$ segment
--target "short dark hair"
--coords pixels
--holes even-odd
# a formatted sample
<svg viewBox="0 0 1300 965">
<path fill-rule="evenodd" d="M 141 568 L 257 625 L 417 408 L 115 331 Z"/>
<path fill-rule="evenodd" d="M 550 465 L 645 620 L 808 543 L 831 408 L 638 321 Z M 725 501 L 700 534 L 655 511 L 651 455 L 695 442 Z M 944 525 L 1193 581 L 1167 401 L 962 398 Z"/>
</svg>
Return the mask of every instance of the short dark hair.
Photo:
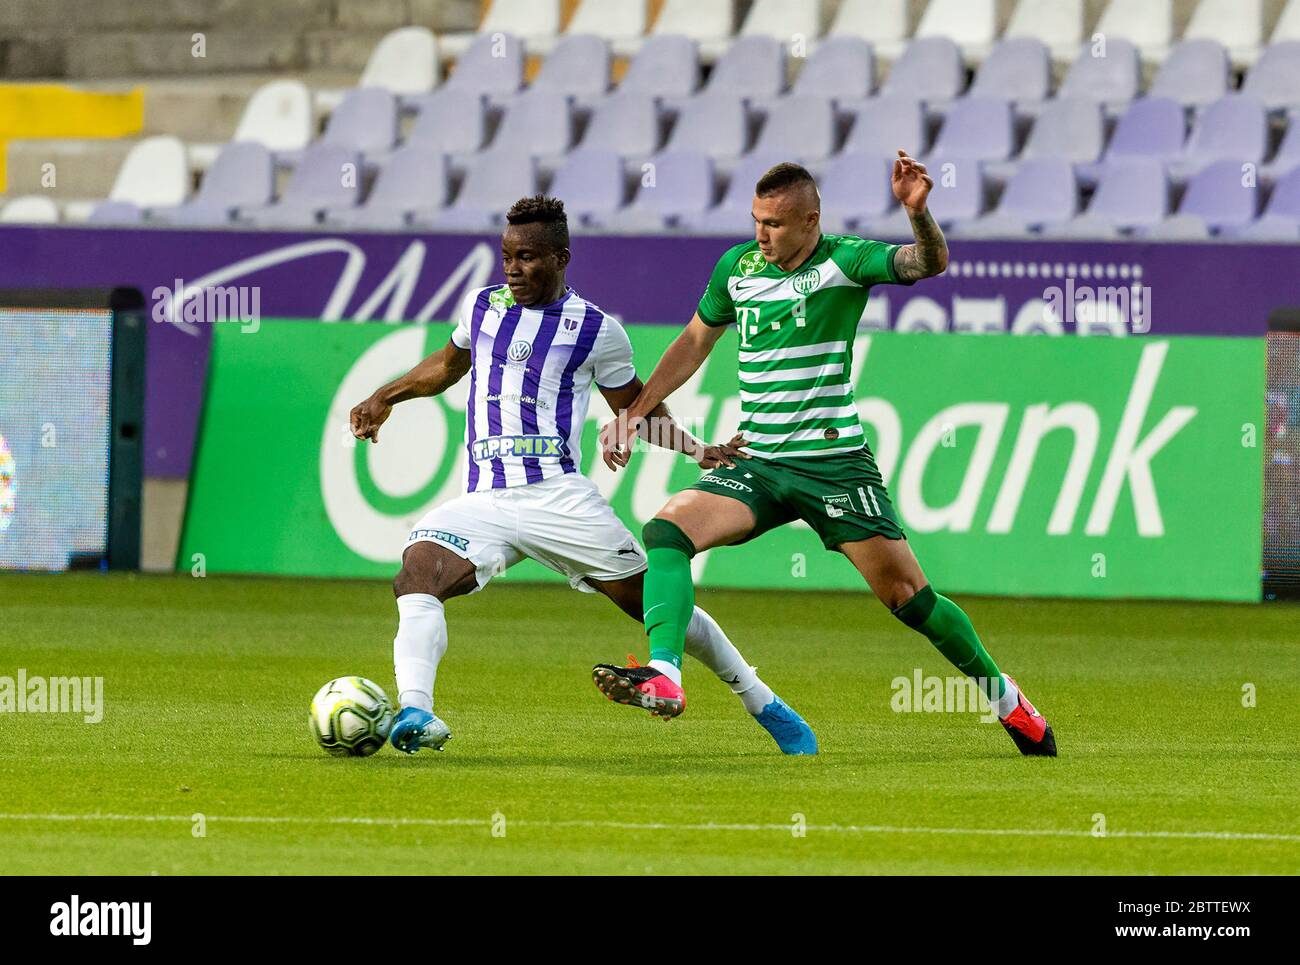
<svg viewBox="0 0 1300 965">
<path fill-rule="evenodd" d="M 513 204 L 507 213 L 506 218 L 509 225 L 542 224 L 547 242 L 558 249 L 565 249 L 569 247 L 569 234 L 567 218 L 562 200 L 540 194 L 523 198 Z"/>
<path fill-rule="evenodd" d="M 816 183 L 810 172 L 801 165 L 791 162 L 782 162 L 772 167 L 758 179 L 755 189 L 756 196 L 762 197 L 805 184 L 810 185 L 815 191 Z"/>
</svg>

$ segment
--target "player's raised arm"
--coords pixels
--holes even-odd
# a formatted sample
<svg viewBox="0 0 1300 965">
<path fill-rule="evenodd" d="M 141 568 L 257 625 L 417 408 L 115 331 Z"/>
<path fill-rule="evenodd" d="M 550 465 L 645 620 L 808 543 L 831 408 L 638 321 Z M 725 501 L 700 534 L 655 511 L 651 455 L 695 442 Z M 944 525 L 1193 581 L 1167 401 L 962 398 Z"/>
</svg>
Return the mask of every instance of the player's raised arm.
<svg viewBox="0 0 1300 965">
<path fill-rule="evenodd" d="M 948 262 L 948 250 L 943 233 L 928 210 L 928 196 L 934 184 L 924 165 L 909 157 L 904 150 L 900 149 L 894 164 L 891 181 L 894 194 L 907 211 L 916 242 L 898 248 L 894 257 L 894 268 L 900 280 L 910 282 L 940 274 L 946 269 Z"/>
<path fill-rule="evenodd" d="M 376 390 L 371 396 L 353 408 L 350 415 L 351 429 L 356 438 L 378 442 L 378 430 L 390 414 L 393 405 L 414 398 L 436 396 L 458 382 L 470 369 L 471 353 L 450 341 L 443 348 L 424 359 L 406 374 Z"/>
</svg>

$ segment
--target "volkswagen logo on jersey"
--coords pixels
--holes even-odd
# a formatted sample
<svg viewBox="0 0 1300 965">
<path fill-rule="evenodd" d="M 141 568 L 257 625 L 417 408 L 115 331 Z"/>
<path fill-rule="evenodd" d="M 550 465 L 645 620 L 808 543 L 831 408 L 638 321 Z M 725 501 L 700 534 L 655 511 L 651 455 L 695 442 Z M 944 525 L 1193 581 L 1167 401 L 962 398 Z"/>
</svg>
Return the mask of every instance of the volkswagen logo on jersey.
<svg viewBox="0 0 1300 965">
<path fill-rule="evenodd" d="M 532 346 L 528 341 L 520 339 L 511 343 L 508 349 L 507 354 L 510 361 L 517 362 L 521 362 L 526 360 L 531 356 L 532 350 Z"/>
</svg>

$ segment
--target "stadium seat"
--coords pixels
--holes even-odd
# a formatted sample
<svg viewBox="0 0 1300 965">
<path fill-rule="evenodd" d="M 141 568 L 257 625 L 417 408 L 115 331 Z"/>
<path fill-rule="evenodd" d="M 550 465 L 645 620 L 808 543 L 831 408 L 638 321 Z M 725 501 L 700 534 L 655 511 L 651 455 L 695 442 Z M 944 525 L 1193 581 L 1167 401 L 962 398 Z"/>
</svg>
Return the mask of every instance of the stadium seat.
<svg viewBox="0 0 1300 965">
<path fill-rule="evenodd" d="M 529 88 L 530 91 L 549 91 L 574 96 L 582 106 L 589 106 L 608 90 L 610 81 L 610 58 L 607 43 L 595 35 L 569 34 L 561 38 L 542 66 Z"/>
<path fill-rule="evenodd" d="M 1272 44 L 1266 48 L 1257 63 L 1246 75 L 1242 88 L 1242 92 L 1259 98 L 1268 109 L 1300 108 L 1300 39 Z"/>
<path fill-rule="evenodd" d="M 105 201 L 95 205 L 85 220 L 86 224 L 105 226 L 125 226 L 142 224 L 144 219 L 144 213 L 140 206 L 130 202 L 122 201 Z"/>
<path fill-rule="evenodd" d="M 1097 23 L 1093 34 L 1103 36 L 1108 43 L 1117 38 L 1123 38 L 1138 49 L 1142 57 L 1149 60 L 1161 60 L 1166 55 L 1173 36 L 1173 0 L 1110 0 Z"/>
<path fill-rule="evenodd" d="M 1183 35 L 1184 40 L 1212 39 L 1226 47 L 1234 65 L 1249 65 L 1257 59 L 1264 34 L 1264 19 L 1263 0 L 1199 0 Z"/>
<path fill-rule="evenodd" d="M 935 183 L 928 200 L 928 206 L 935 220 L 946 230 L 957 222 L 974 220 L 984 211 L 984 182 L 981 162 L 977 159 L 946 155 L 926 159 L 927 168 Z M 906 211 L 895 205 L 883 219 L 868 221 L 864 227 L 872 236 L 896 238 L 913 236 Z"/>
<path fill-rule="evenodd" d="M 700 53 L 708 63 L 713 61 L 712 53 L 723 49 L 735 30 L 733 0 L 665 0 L 651 27 L 650 37 L 675 35 L 687 38 L 700 46 Z M 639 52 L 640 40 L 616 42 L 613 46 L 615 55 L 626 56 Z"/>
<path fill-rule="evenodd" d="M 822 228 L 829 233 L 842 233 L 856 230 L 860 224 L 880 220 L 893 213 L 898 204 L 892 193 L 891 180 L 893 157 L 844 151 L 828 164 L 819 184 L 822 203 Z"/>
<path fill-rule="evenodd" d="M 768 36 L 789 47 L 793 47 L 801 41 L 802 45 L 800 56 L 806 56 L 821 33 L 820 0 L 755 0 L 739 30 L 739 36 Z"/>
<path fill-rule="evenodd" d="M 646 30 L 647 5 L 645 0 L 582 0 L 566 28 L 567 34 L 587 34 L 597 36 L 609 43 L 622 46 L 626 52 L 630 46 L 640 43 Z"/>
<path fill-rule="evenodd" d="M 1252 240 L 1300 240 L 1300 168 L 1294 168 L 1278 181 L 1261 215 L 1256 221 L 1236 229 L 1227 229 L 1224 233 L 1234 237 Z"/>
<path fill-rule="evenodd" d="M 1097 55 L 1098 48 L 1085 42 L 1070 68 L 1058 92 L 1060 97 L 1080 97 L 1097 101 L 1110 116 L 1122 113 L 1137 95 L 1140 77 L 1140 65 L 1138 51 L 1134 44 L 1120 36 L 1105 35 L 1104 55 Z"/>
<path fill-rule="evenodd" d="M 470 91 L 486 95 L 495 103 L 501 103 L 513 96 L 523 86 L 524 66 L 524 53 L 520 40 L 513 34 L 498 32 L 479 34 L 459 58 L 452 73 L 445 86 L 449 89 Z"/>
<path fill-rule="evenodd" d="M 326 210 L 323 221 L 326 225 L 356 229 L 401 229 L 410 224 L 414 216 L 431 221 L 447 202 L 448 188 L 448 167 L 445 155 L 418 145 L 398 149 L 383 166 L 363 206 Z"/>
<path fill-rule="evenodd" d="M 1210 228 L 1201 217 L 1187 212 L 1172 215 L 1149 227 L 1137 229 L 1136 236 L 1147 240 L 1164 241 L 1184 241 L 1207 240 L 1211 237 Z"/>
<path fill-rule="evenodd" d="M 917 100 L 902 97 L 879 96 L 869 99 L 856 109 L 843 151 L 847 153 L 893 157 L 900 147 L 914 157 L 922 157 L 928 148 L 923 112 Z"/>
<path fill-rule="evenodd" d="M 567 151 L 572 144 L 574 125 L 571 101 L 567 95 L 548 90 L 540 90 L 530 88 L 515 99 L 508 108 L 492 142 L 491 149 L 507 150 L 529 154 L 541 160 L 543 167 L 547 167 Z"/>
<path fill-rule="evenodd" d="M 622 158 L 613 150 L 580 148 L 570 153 L 557 172 L 549 190 L 550 194 L 563 200 L 572 228 L 594 224 L 613 215 L 623 204 L 625 183 Z"/>
<path fill-rule="evenodd" d="M 657 151 L 660 145 L 660 119 L 654 98 L 646 94 L 621 90 L 599 102 L 588 123 L 580 145 L 584 149 L 615 152 L 625 158 L 646 159 Z"/>
<path fill-rule="evenodd" d="M 361 156 L 346 148 L 329 144 L 313 144 L 305 150 L 283 194 L 277 203 L 260 207 L 241 209 L 238 220 L 263 228 L 304 228 L 317 226 L 322 211 L 356 206 L 361 194 Z"/>
<path fill-rule="evenodd" d="M 241 208 L 264 207 L 271 202 L 274 186 L 274 160 L 266 147 L 256 142 L 235 142 L 225 146 L 206 173 L 193 199 L 179 206 L 155 207 L 149 211 L 148 220 L 171 225 L 220 226 L 229 225 Z"/>
<path fill-rule="evenodd" d="M 827 32 L 830 37 L 850 36 L 859 38 L 871 44 L 876 55 L 886 60 L 893 60 L 899 57 L 905 48 L 909 35 L 908 0 L 840 0 L 838 8 Z"/>
<path fill-rule="evenodd" d="M 618 88 L 619 92 L 632 92 L 679 101 L 692 95 L 699 87 L 700 67 L 696 45 L 684 36 L 670 35 L 647 38 L 636 54 Z"/>
<path fill-rule="evenodd" d="M 417 145 L 427 150 L 450 155 L 465 155 L 478 151 L 483 145 L 487 127 L 483 94 L 476 92 L 445 87 L 414 101 L 418 113 L 405 141 L 409 145 Z"/>
<path fill-rule="evenodd" d="M 395 95 L 386 88 L 356 88 L 348 92 L 330 117 L 319 143 L 340 147 L 364 156 L 385 155 L 392 150 L 397 138 L 398 126 L 398 104 Z M 290 153 L 278 155 L 282 160 L 289 158 L 296 160 L 296 155 Z"/>
<path fill-rule="evenodd" d="M 141 209 L 178 205 L 184 201 L 188 193 L 190 177 L 185 147 L 177 137 L 162 135 L 143 139 L 133 146 L 123 161 L 108 196 L 108 201 L 129 203 Z"/>
<path fill-rule="evenodd" d="M 1104 123 L 1100 106 L 1093 101 L 1070 97 L 1057 99 L 1047 102 L 1031 130 L 1021 154 L 1022 159 L 1054 158 L 1080 165 L 1094 163 L 1100 157 L 1104 144 Z"/>
<path fill-rule="evenodd" d="M 978 61 L 987 55 L 997 32 L 997 0 L 929 0 L 919 20 L 915 34 L 916 38 L 943 37 L 951 39 L 960 47 L 964 56 L 971 61 Z"/>
<path fill-rule="evenodd" d="M 1195 123 L 1181 155 L 1169 164 L 1170 177 L 1176 184 L 1182 182 L 1214 161 L 1225 159 L 1261 164 L 1267 148 L 1268 120 L 1263 104 L 1255 98 L 1244 94 L 1227 95 L 1208 106 Z"/>
<path fill-rule="evenodd" d="M 687 101 L 674 126 L 664 150 L 672 152 L 697 152 L 717 161 L 728 161 L 744 153 L 747 146 L 748 122 L 744 104 L 740 97 L 730 94 L 702 94 Z"/>
<path fill-rule="evenodd" d="M 661 230 L 666 227 L 676 227 L 682 218 L 701 214 L 712 205 L 714 194 L 714 171 L 712 161 L 702 153 L 665 151 L 653 159 L 652 177 L 643 179 L 631 204 L 610 216 L 604 223 L 608 226 L 622 230 Z"/>
<path fill-rule="evenodd" d="M 1300 40 L 1300 0 L 1288 0 L 1280 15 L 1270 39 L 1271 43 L 1275 44 L 1290 41 Z"/>
<path fill-rule="evenodd" d="M 679 219 L 682 225 L 694 232 L 749 237 L 754 235 L 753 206 L 754 188 L 759 178 L 774 165 L 790 159 L 790 155 L 755 151 L 737 163 L 721 201 L 715 206 L 703 212 L 683 213 Z"/>
<path fill-rule="evenodd" d="M 232 139 L 233 142 L 250 141 L 260 143 L 274 153 L 290 153 L 300 151 L 310 143 L 314 130 L 314 117 L 310 93 L 304 84 L 296 80 L 276 80 L 261 86 L 248 101 Z M 215 159 L 224 143 L 191 144 L 188 149 L 190 164 L 201 170 L 206 169 Z"/>
<path fill-rule="evenodd" d="M 439 68 L 436 39 L 429 29 L 418 26 L 409 26 L 394 30 L 382 38 L 370 55 L 357 86 L 362 88 L 379 87 L 389 90 L 404 103 L 406 98 L 427 94 L 438 84 Z M 320 90 L 315 92 L 314 98 L 317 109 L 327 112 L 335 109 L 342 102 L 347 90 Z"/>
<path fill-rule="evenodd" d="M 1198 216 L 1213 232 L 1225 228 L 1242 228 L 1256 217 L 1258 205 L 1258 189 L 1253 180 L 1243 184 L 1242 167 L 1247 158 L 1217 160 L 1202 169 L 1191 178 L 1177 214 Z"/>
<path fill-rule="evenodd" d="M 719 58 L 704 88 L 703 94 L 734 94 L 759 104 L 776 96 L 784 89 L 786 80 L 785 53 L 777 39 L 765 36 L 740 37 L 730 44 Z"/>
<path fill-rule="evenodd" d="M 561 14 L 561 0 L 492 0 L 477 31 L 447 33 L 438 37 L 439 53 L 444 57 L 454 59 L 463 57 L 484 39 L 490 40 L 494 34 L 511 35 L 530 45 L 536 43 L 545 47 L 559 33 Z"/>
<path fill-rule="evenodd" d="M 1300 167 L 1300 117 L 1292 115 L 1282 140 L 1272 160 L 1261 168 L 1261 177 L 1265 182 L 1272 183 L 1295 168 Z"/>
<path fill-rule="evenodd" d="M 1084 39 L 1084 0 L 1019 0 L 1012 13 L 1004 35 L 1006 38 L 1029 37 L 1039 40 L 1048 47 L 1053 58 L 1059 60 L 1072 60 Z"/>
<path fill-rule="evenodd" d="M 1049 94 L 1050 78 L 1050 55 L 1047 46 L 1037 38 L 1022 37 L 1003 40 L 997 44 L 979 66 L 967 96 L 994 97 L 1010 101 L 1019 112 L 1036 113 Z"/>
<path fill-rule="evenodd" d="M 1064 240 L 1116 240 L 1122 237 L 1120 230 L 1108 221 L 1088 214 L 1083 214 L 1062 223 L 1043 225 L 1041 236 Z"/>
<path fill-rule="evenodd" d="M 1068 161 L 1056 158 L 1037 158 L 1023 161 L 1010 178 L 995 211 L 972 222 L 959 223 L 956 227 L 957 235 L 963 237 L 1013 237 L 1049 224 L 1063 223 L 1074 217 L 1078 210 L 1078 188 L 1072 166 Z"/>
<path fill-rule="evenodd" d="M 9 224 L 54 224 L 60 221 L 58 206 L 51 198 L 41 195 L 28 195 L 8 200 L 0 211 L 0 223 Z"/>
<path fill-rule="evenodd" d="M 922 101 L 927 106 L 942 108 L 959 95 L 965 83 L 965 71 L 957 45 L 946 37 L 935 36 L 911 41 L 899 59 L 894 63 L 880 91 L 883 96 L 900 96 Z"/>
<path fill-rule="evenodd" d="M 1011 110 L 1007 101 L 999 98 L 970 96 L 955 101 L 946 116 L 931 151 L 935 155 L 978 159 L 982 161 L 1003 161 L 1010 157 L 1014 146 L 1014 140 Z"/>
<path fill-rule="evenodd" d="M 797 158 L 805 162 L 820 162 L 833 152 L 835 138 L 835 113 L 830 101 L 823 97 L 804 95 L 791 95 L 774 101 L 754 148 L 755 152 L 783 155 L 787 160 Z"/>
<path fill-rule="evenodd" d="M 455 201 L 430 218 L 420 212 L 412 216 L 412 223 L 450 230 L 489 231 L 503 223 L 505 211 L 519 198 L 535 194 L 538 186 L 536 166 L 531 155 L 506 148 L 483 152 L 469 169 Z"/>
<path fill-rule="evenodd" d="M 1165 218 L 1169 210 L 1169 188 L 1164 166 L 1160 161 L 1149 157 L 1131 156 L 1106 162 L 1100 170 L 1100 178 L 1085 216 L 1103 220 L 1118 229 L 1134 229 L 1153 225 Z"/>
<path fill-rule="evenodd" d="M 1120 119 L 1102 158 L 1102 163 L 1133 158 L 1152 159 L 1162 164 L 1172 161 L 1182 153 L 1186 137 L 1185 112 L 1179 103 L 1167 98 L 1144 97 L 1135 101 Z M 1095 183 L 1099 173 L 1098 165 L 1083 165 L 1078 172 L 1085 185 Z"/>
<path fill-rule="evenodd" d="M 1213 39 L 1183 40 L 1173 47 L 1165 61 L 1161 64 L 1146 96 L 1172 99 L 1186 107 L 1201 108 L 1221 98 L 1228 92 L 1230 67 L 1228 52 L 1221 43 Z"/>
<path fill-rule="evenodd" d="M 813 95 L 829 98 L 842 110 L 848 110 L 868 97 L 874 88 L 874 59 L 870 44 L 861 38 L 852 36 L 829 37 L 819 43 L 807 58 L 790 92 L 795 95 Z"/>
</svg>

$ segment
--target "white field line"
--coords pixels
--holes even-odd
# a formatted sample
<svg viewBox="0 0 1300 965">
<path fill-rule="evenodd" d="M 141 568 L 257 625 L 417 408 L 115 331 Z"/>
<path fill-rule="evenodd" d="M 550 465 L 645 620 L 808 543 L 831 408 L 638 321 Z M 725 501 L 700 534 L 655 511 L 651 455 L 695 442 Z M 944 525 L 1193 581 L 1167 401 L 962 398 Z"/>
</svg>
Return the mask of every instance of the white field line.
<svg viewBox="0 0 1300 965">
<path fill-rule="evenodd" d="M 916 827 L 875 825 L 808 824 L 804 827 L 810 832 L 853 834 L 1056 837 L 1204 840 L 1247 840 L 1300 842 L 1300 834 L 1262 832 L 1111 830 L 1100 836 L 1089 830 L 1073 829 Z M 220 815 L 203 814 L 204 821 L 232 824 L 376 826 L 391 827 L 491 827 L 491 819 L 463 818 L 341 817 Z M 510 826 L 553 829 L 570 828 L 653 831 L 758 832 L 768 831 L 789 833 L 794 825 L 790 823 L 711 823 L 622 822 L 602 820 L 537 820 L 515 819 L 508 822 Z M 140 815 L 107 813 L 85 814 L 0 814 L 0 822 L 133 822 L 150 823 L 179 822 L 192 823 L 195 817 L 188 815 Z"/>
</svg>

